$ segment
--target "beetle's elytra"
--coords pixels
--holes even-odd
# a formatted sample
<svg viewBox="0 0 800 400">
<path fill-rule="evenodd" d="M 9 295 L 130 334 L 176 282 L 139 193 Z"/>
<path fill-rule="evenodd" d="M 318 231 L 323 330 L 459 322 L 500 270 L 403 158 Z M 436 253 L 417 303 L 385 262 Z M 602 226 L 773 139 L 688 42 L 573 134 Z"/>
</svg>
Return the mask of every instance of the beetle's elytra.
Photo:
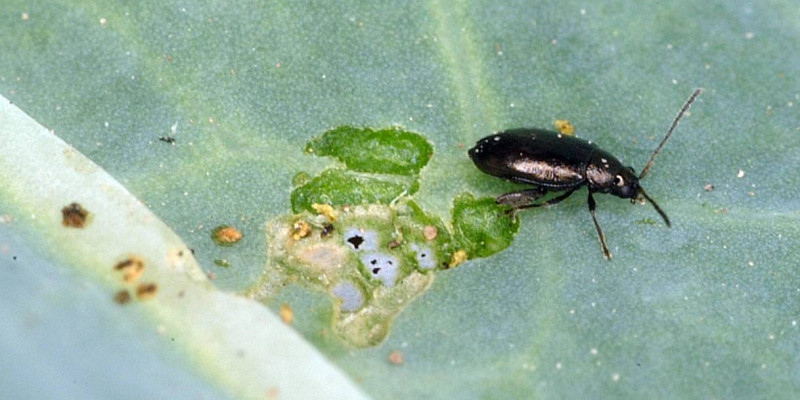
<svg viewBox="0 0 800 400">
<path fill-rule="evenodd" d="M 618 159 L 589 141 L 549 131 L 532 128 L 512 129 L 485 137 L 469 150 L 469 156 L 478 168 L 487 174 L 519 183 L 530 184 L 532 188 L 506 193 L 496 198 L 497 203 L 511 206 L 513 211 L 559 203 L 583 186 L 588 187 L 588 205 L 605 258 L 610 259 L 612 255 L 607 247 L 604 235 L 595 216 L 596 203 L 593 197 L 593 193 L 609 193 L 617 197 L 630 199 L 632 203 L 643 197 L 651 203 L 664 220 L 667 226 L 671 225 L 667 215 L 647 194 L 638 182 L 647 174 L 655 159 L 685 113 L 703 90 L 697 88 L 686 102 L 674 120 L 665 136 L 638 177 L 632 167 L 623 165 Z M 557 196 L 539 203 L 534 202 L 548 192 L 564 192 Z"/>
</svg>

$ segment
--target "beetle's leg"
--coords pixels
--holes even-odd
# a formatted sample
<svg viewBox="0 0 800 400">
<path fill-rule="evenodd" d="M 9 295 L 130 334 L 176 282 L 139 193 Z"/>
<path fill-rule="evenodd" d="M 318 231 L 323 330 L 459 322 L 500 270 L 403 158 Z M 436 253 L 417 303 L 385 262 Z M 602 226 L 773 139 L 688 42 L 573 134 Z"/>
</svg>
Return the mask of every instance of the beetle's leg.
<svg viewBox="0 0 800 400">
<path fill-rule="evenodd" d="M 496 198 L 496 203 L 499 204 L 511 206 L 513 209 L 528 208 L 533 201 L 544 196 L 548 191 L 544 188 L 540 186 L 531 189 L 527 189 L 503 194 Z"/>
<path fill-rule="evenodd" d="M 572 188 L 574 189 L 570 189 L 564 193 L 545 202 L 536 204 L 530 204 L 518 208 L 521 209 L 544 206 L 550 206 L 559 203 L 567 198 L 577 190 L 577 188 Z"/>
<path fill-rule="evenodd" d="M 598 236 L 599 240 L 601 244 L 603 253 L 605 258 L 610 260 L 612 257 L 612 255 L 607 247 L 605 237 L 597 221 L 595 213 L 596 205 L 595 201 L 593 197 L 592 191 L 590 189 L 588 196 L 588 202 L 589 210 L 593 220 Z"/>
<path fill-rule="evenodd" d="M 544 206 L 548 206 L 553 205 L 559 203 L 569 197 L 577 188 L 571 189 L 564 193 L 560 195 L 542 203 L 533 203 L 531 198 L 528 202 L 517 205 L 506 203 L 501 203 L 503 204 L 512 205 L 513 208 L 506 212 L 510 215 L 514 215 L 518 211 L 524 209 Z M 515 194 L 520 192 L 514 192 L 499 196 L 502 197 Z M 542 193 L 539 197 L 543 196 L 547 189 L 541 188 Z"/>
</svg>

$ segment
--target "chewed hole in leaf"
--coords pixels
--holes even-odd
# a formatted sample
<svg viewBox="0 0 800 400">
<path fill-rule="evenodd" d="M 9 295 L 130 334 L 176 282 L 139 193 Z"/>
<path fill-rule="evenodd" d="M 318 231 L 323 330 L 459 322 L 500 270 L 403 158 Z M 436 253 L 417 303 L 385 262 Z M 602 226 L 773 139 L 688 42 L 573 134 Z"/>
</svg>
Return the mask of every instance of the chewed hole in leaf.
<svg viewBox="0 0 800 400">
<path fill-rule="evenodd" d="M 378 233 L 372 230 L 361 229 L 357 228 L 349 228 L 344 235 L 345 243 L 354 251 L 375 251 L 378 247 Z"/>
<path fill-rule="evenodd" d="M 284 282 L 297 282 L 327 293 L 334 299 L 337 312 L 333 314 L 333 323 L 344 340 L 356 346 L 369 346 L 377 344 L 388 334 L 392 319 L 413 299 L 429 287 L 434 277 L 434 271 L 450 268 L 466 260 L 466 252 L 471 252 L 473 258 L 492 254 L 503 249 L 510 241 L 515 230 L 500 232 L 504 228 L 514 228 L 504 225 L 511 221 L 501 208 L 493 204 L 493 199 L 475 199 L 470 196 L 465 196 L 456 201 L 458 231 L 451 231 L 449 226 L 426 214 L 409 200 L 401 200 L 392 205 L 373 204 L 369 205 L 336 207 L 337 218 L 332 220 L 324 215 L 308 212 L 280 217 L 269 224 L 270 259 L 265 276 L 258 291 L 266 298 L 270 297 L 270 290 L 279 291 Z M 311 231 L 303 235 L 294 235 L 297 225 L 307 225 Z M 437 235 L 425 234 L 426 227 L 436 225 Z M 490 223 L 496 217 L 504 217 L 506 222 Z M 464 254 L 460 259 L 455 254 Z"/>
<path fill-rule="evenodd" d="M 421 269 L 434 269 L 437 265 L 437 261 L 435 256 L 435 252 L 428 246 L 420 245 L 413 242 L 410 246 L 413 251 L 414 251 L 416 260 L 418 265 Z"/>
<path fill-rule="evenodd" d="M 378 131 L 345 127 L 327 132 L 307 145 L 306 151 L 318 155 L 329 155 L 347 164 L 345 169 L 330 168 L 315 176 L 299 173 L 292 182 L 291 207 L 295 214 L 279 217 L 268 224 L 269 263 L 261 282 L 251 290 L 264 300 L 268 300 L 289 283 L 298 283 L 328 294 L 334 302 L 333 324 L 341 338 L 355 346 L 371 346 L 379 343 L 389 332 L 392 320 L 411 301 L 430 287 L 436 271 L 454 267 L 467 259 L 495 254 L 510 244 L 517 226 L 492 199 L 475 199 L 470 195 L 459 196 L 454 202 L 453 224 L 447 224 L 440 217 L 426 213 L 411 199 L 419 187 L 418 174 L 433 154 L 433 147 L 419 135 L 393 128 Z"/>
<path fill-rule="evenodd" d="M 371 254 L 366 254 L 361 257 L 362 262 L 371 274 L 372 278 L 380 280 L 384 286 L 391 288 L 394 287 L 397 276 L 398 275 L 399 265 L 398 259 L 388 254 L 380 253 L 369 253 Z"/>
<path fill-rule="evenodd" d="M 359 250 L 359 248 L 364 241 L 363 237 L 359 235 L 355 235 L 347 239 L 346 241 L 353 246 L 354 250 Z"/>
</svg>

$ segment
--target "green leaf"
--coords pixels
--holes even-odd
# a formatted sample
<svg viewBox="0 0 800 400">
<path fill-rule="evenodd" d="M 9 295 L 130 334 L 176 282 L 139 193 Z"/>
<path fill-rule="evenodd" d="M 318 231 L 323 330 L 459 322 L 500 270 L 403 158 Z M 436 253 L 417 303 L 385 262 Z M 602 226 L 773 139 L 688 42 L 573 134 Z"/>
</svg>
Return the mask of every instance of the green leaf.
<svg viewBox="0 0 800 400">
<path fill-rule="evenodd" d="M 322 136 L 310 141 L 306 146 L 306 152 L 321 156 L 332 156 L 345 163 L 348 168 L 357 171 L 379 173 L 409 175 L 418 173 L 422 167 L 426 165 L 433 154 L 433 148 L 422 136 L 396 128 L 379 130 L 375 131 L 367 128 L 362 129 L 345 126 L 326 131 Z"/>
<path fill-rule="evenodd" d="M 259 385 L 260 362 L 270 355 L 262 329 L 285 303 L 293 312 L 292 327 L 349 377 L 319 376 L 348 388 L 351 381 L 374 398 L 793 398 L 800 390 L 800 273 L 798 206 L 800 101 L 800 29 L 795 2 L 752 3 L 679 1 L 662 3 L 588 2 L 252 2 L 68 2 L 6 0 L 0 18 L 0 93 L 110 174 L 101 186 L 64 185 L 51 166 L 64 154 L 29 148 L 28 133 L 5 121 L 0 123 L 2 172 L 0 242 L 1 312 L 13 322 L 1 324 L 2 370 L 13 372 L 0 384 L 17 397 L 89 398 L 85 391 L 163 397 L 174 388 L 198 388 L 186 397 L 303 396 L 288 386 Z M 463 192 L 481 199 L 524 188 L 480 173 L 465 154 L 480 137 L 520 126 L 552 129 L 555 120 L 569 120 L 576 132 L 640 171 L 682 103 L 696 86 L 706 90 L 674 134 L 642 184 L 674 223 L 668 230 L 652 208 L 597 194 L 597 216 L 615 258 L 604 261 L 582 190 L 556 206 L 519 212 L 519 231 L 507 249 L 436 274 L 432 285 L 396 315 L 384 342 L 358 350 L 338 339 L 330 295 L 291 282 L 265 305 L 235 296 L 259 281 L 269 260 L 266 225 L 292 210 L 293 177 L 303 170 L 311 180 L 336 162 L 304 153 L 305 143 L 334 126 L 359 126 L 375 131 L 393 126 L 422 135 L 435 151 L 420 173 L 413 200 L 425 214 L 449 223 L 454 199 Z M 198 276 L 213 272 L 214 280 L 188 284 L 164 272 L 165 285 L 152 301 L 119 306 L 112 301 L 119 278 L 111 269 L 126 246 L 72 249 L 66 235 L 89 235 L 100 244 L 120 236 L 121 243 L 182 244 L 196 252 Z M 60 210 L 76 200 L 94 216 L 83 230 L 65 230 Z M 159 303 L 163 294 L 194 286 L 202 299 L 190 307 Z M 244 238 L 231 248 L 215 245 L 209 231 L 221 224 L 237 228 Z M 123 187 L 153 212 L 127 202 L 105 205 L 99 194 Z M 142 227 L 123 213 L 128 203 L 150 222 Z M 57 201 L 37 201 L 44 188 L 58 194 Z M 311 363 L 330 372 L 330 365 L 308 352 Z M 109 354 L 124 354 L 118 368 L 109 368 Z M 145 379 L 124 383 L 116 370 Z M 226 260 L 231 267 L 219 269 L 213 260 Z M 74 388 L 67 395 L 51 388 Z M 154 249 L 151 258 L 167 263 Z"/>
<path fill-rule="evenodd" d="M 418 182 L 412 178 L 391 176 L 380 176 L 360 174 L 338 169 L 329 169 L 300 186 L 292 190 L 291 199 L 292 211 L 299 212 L 303 210 L 313 211 L 313 204 L 344 205 L 358 205 L 364 203 L 373 203 L 388 204 L 400 196 L 415 193 L 419 187 Z"/>
<path fill-rule="evenodd" d="M 86 381 L 111 397 L 137 397 L 145 393 L 164 393 L 166 382 L 142 379 L 130 388 L 127 383 L 128 377 L 113 376 L 105 382 L 104 360 L 110 357 L 122 375 L 134 374 L 146 377 L 161 373 L 177 378 L 177 385 L 189 389 L 179 395 L 191 398 L 198 396 L 258 398 L 281 389 L 298 397 L 314 396 L 322 391 L 343 399 L 362 396 L 339 371 L 272 314 L 247 299 L 214 289 L 192 255 L 192 251 L 162 222 L 100 168 L 40 126 L 0 96 L 0 137 L 4 145 L 0 166 L 2 225 L 0 240 L 3 249 L 2 292 L 13 295 L 4 301 L 2 311 L 11 318 L 2 327 L 4 362 L 4 387 L 16 397 L 56 395 L 29 383 L 48 379 L 46 361 L 18 349 L 58 358 L 54 362 L 66 370 L 53 378 L 59 381 L 69 376 Z M 57 396 L 81 398 L 81 389 L 66 393 L 59 391 Z M 149 325 L 150 330 L 130 332 L 131 324 Z M 70 284 L 53 282 L 53 277 L 66 273 Z M 88 363 L 80 357 L 82 352 L 93 353 L 95 363 Z M 146 358 L 136 355 L 135 349 L 156 352 Z M 175 363 L 194 367 L 176 374 Z M 53 348 L 53 340 L 78 348 Z M 33 290 L 20 293 L 16 286 L 20 283 Z M 52 295 L 55 288 L 62 291 L 76 295 Z M 65 334 L 51 329 L 71 331 L 78 324 L 76 332 Z M 92 314 L 81 312 L 82 307 L 93 309 Z M 242 343 L 260 343 L 256 346 L 242 347 Z M 94 348 L 97 340 L 102 347 L 98 353 Z M 166 360 L 155 355 L 167 351 Z M 81 324 L 93 326 L 87 333 Z M 83 274 L 83 281 L 70 272 Z M 80 342 L 83 334 L 92 340 Z M 148 365 L 156 361 L 156 370 Z"/>
<path fill-rule="evenodd" d="M 462 247 L 470 258 L 487 257 L 505 249 L 510 245 L 519 227 L 519 222 L 515 217 L 507 213 L 508 207 L 498 206 L 493 198 L 476 199 L 471 195 L 465 194 L 457 197 L 454 202 L 453 213 L 453 220 L 454 230 L 458 233 L 458 237 L 462 243 Z"/>
</svg>

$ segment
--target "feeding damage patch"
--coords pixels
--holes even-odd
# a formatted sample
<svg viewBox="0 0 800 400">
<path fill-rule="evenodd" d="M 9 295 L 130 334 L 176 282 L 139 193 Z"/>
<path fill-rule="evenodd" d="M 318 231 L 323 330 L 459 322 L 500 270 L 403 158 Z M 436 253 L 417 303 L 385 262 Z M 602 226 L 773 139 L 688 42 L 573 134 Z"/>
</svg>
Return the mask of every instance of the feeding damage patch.
<svg viewBox="0 0 800 400">
<path fill-rule="evenodd" d="M 259 283 L 250 289 L 250 295 L 267 302 L 289 283 L 297 283 L 327 293 L 334 302 L 333 323 L 335 332 L 353 346 L 364 347 L 378 344 L 388 335 L 392 321 L 407 304 L 429 288 L 437 272 L 454 267 L 469 258 L 485 257 L 508 247 L 518 229 L 518 221 L 490 198 L 476 199 L 465 193 L 454 199 L 452 220 L 446 224 L 441 218 L 424 212 L 412 199 L 419 186 L 419 172 L 433 155 L 433 147 L 420 135 L 395 128 L 376 130 L 343 127 L 334 129 L 311 141 L 305 148 L 308 153 L 336 158 L 346 165 L 328 169 L 313 178 L 303 171 L 295 177 L 291 200 L 292 214 L 280 216 L 268 223 L 269 262 Z"/>
</svg>

